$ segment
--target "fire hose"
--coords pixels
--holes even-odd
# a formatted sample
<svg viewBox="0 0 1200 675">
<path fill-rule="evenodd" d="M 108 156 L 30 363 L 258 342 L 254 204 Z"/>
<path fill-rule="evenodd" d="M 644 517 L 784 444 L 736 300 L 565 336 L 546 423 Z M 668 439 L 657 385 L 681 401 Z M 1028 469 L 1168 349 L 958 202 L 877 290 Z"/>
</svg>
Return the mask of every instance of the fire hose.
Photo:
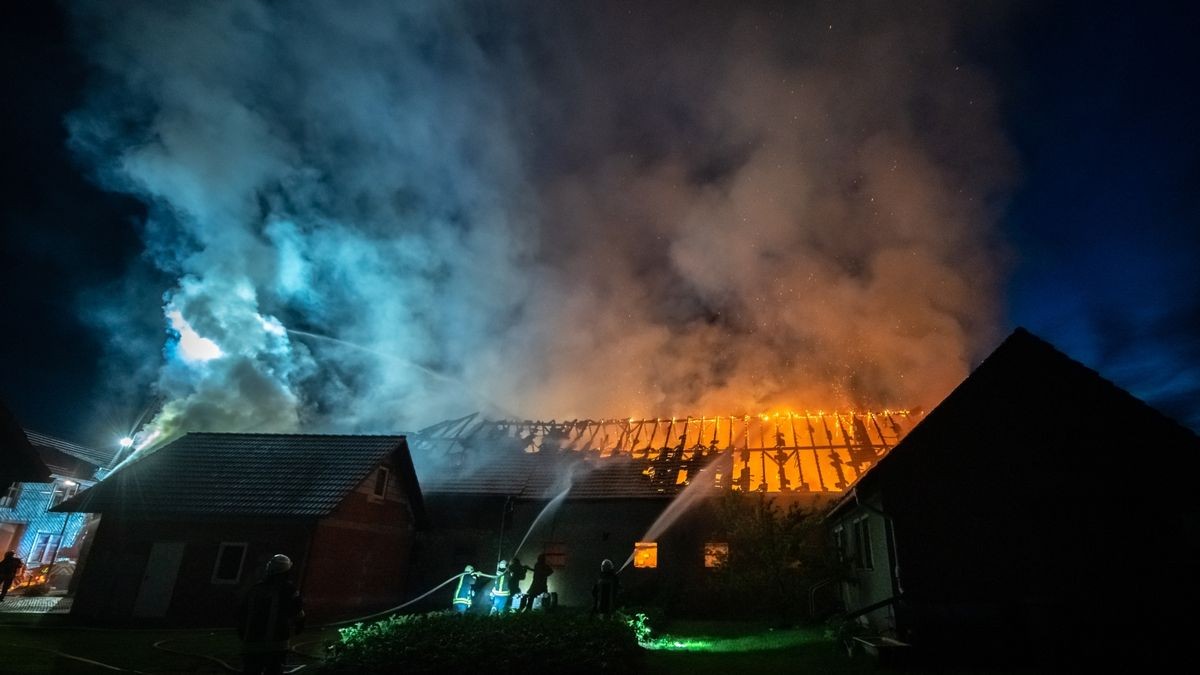
<svg viewBox="0 0 1200 675">
<path fill-rule="evenodd" d="M 469 574 L 494 579 L 496 576 L 480 572 L 474 573 L 461 572 L 449 578 L 416 597 L 396 606 L 367 615 L 321 625 L 318 629 L 336 628 L 364 622 L 394 613 L 427 597 L 436 591 Z M 217 664 L 229 672 L 240 673 L 240 669 L 234 667 L 225 661 L 214 656 L 203 654 L 196 654 L 169 648 L 163 645 L 178 638 L 167 638 L 153 643 L 153 648 L 171 653 L 205 659 Z M 291 648 L 291 652 L 305 658 L 315 658 Z M 295 672 L 305 666 L 299 666 L 286 672 Z"/>
</svg>

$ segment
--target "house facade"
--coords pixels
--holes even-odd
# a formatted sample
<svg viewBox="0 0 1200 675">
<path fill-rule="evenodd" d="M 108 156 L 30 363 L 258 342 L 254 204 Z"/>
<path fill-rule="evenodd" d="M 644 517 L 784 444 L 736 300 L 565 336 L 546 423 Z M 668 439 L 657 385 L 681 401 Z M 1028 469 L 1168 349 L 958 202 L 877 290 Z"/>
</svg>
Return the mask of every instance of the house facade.
<svg viewBox="0 0 1200 675">
<path fill-rule="evenodd" d="M 1200 461 L 1200 438 L 1028 332 L 1018 329 L 839 501 L 827 518 L 850 574 L 841 589 L 846 611 L 874 633 L 901 639 L 932 653 L 1017 661 L 1033 659 L 1143 659 L 1164 653 L 1195 625 L 1198 511 L 1192 486 Z"/>
<path fill-rule="evenodd" d="M 187 435 L 120 469 L 103 483 L 60 506 L 61 510 L 100 513 L 99 524 L 81 563 L 72 615 L 90 622 L 148 622 L 187 625 L 229 625 L 240 595 L 260 577 L 269 557 L 282 552 L 293 559 L 293 578 L 304 596 L 307 614 L 317 620 L 353 617 L 399 604 L 404 597 L 415 533 L 424 523 L 424 506 L 404 437 L 194 433 Z"/>
<path fill-rule="evenodd" d="M 30 430 L 23 431 L 31 446 L 49 470 L 49 480 L 18 482 L 8 485 L 0 494 L 0 551 L 13 550 L 30 569 L 56 560 L 76 562 L 88 519 L 85 514 L 51 512 L 54 507 L 101 480 L 113 458 L 114 452 L 90 448 Z"/>
</svg>

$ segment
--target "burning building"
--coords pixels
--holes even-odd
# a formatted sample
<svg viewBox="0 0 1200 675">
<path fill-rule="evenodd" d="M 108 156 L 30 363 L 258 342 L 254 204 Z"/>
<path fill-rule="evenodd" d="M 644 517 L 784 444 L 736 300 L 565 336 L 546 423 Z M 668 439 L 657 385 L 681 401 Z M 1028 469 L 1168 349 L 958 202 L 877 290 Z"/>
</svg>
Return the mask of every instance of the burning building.
<svg viewBox="0 0 1200 675">
<path fill-rule="evenodd" d="M 917 411 L 885 410 L 874 412 L 783 412 L 758 415 L 552 421 L 488 420 L 475 415 L 434 425 L 411 437 L 415 453 L 427 459 L 421 482 L 433 527 L 422 544 L 420 571 L 431 585 L 466 564 L 485 565 L 517 555 L 527 564 L 541 553 L 556 571 L 549 584 L 563 604 L 584 605 L 602 559 L 633 566 L 624 576 L 626 588 L 651 587 L 660 575 L 675 578 L 703 574 L 727 548 L 701 507 L 711 498 L 732 491 L 766 496 L 817 507 L 841 494 L 894 446 L 921 415 Z"/>
</svg>

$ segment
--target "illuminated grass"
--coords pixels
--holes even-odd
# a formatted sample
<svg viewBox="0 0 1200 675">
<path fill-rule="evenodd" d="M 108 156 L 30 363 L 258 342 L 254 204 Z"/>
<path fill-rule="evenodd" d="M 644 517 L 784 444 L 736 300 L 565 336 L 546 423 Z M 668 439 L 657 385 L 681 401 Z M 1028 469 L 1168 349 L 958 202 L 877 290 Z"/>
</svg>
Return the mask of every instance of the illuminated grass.
<svg viewBox="0 0 1200 675">
<path fill-rule="evenodd" d="M 808 644 L 817 644 L 828 640 L 814 630 L 792 629 L 790 630 L 772 630 L 735 637 L 722 637 L 703 635 L 696 636 L 667 634 L 642 643 L 643 647 L 650 650 L 722 653 L 753 652 L 786 649 Z"/>
</svg>

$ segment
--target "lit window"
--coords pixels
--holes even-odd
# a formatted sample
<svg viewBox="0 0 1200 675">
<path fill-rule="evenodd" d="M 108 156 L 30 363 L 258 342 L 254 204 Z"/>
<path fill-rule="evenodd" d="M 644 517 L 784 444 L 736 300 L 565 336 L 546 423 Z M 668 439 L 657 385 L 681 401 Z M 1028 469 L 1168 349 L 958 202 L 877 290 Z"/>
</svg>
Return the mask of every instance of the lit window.
<svg viewBox="0 0 1200 675">
<path fill-rule="evenodd" d="M 633 565 L 636 568 L 657 568 L 657 542 L 635 542 Z"/>
<path fill-rule="evenodd" d="M 729 551 L 729 547 L 728 543 L 722 542 L 709 542 L 704 545 L 704 563 L 706 568 L 715 568 L 724 564 L 728 559 Z"/>
<path fill-rule="evenodd" d="M 240 578 L 247 547 L 246 543 L 237 543 L 221 542 L 214 566 L 212 577 L 212 583 L 237 583 Z"/>
<path fill-rule="evenodd" d="M 377 471 L 375 478 L 375 482 L 372 494 L 376 497 L 383 498 L 386 496 L 389 473 L 388 468 L 380 467 Z"/>
</svg>

